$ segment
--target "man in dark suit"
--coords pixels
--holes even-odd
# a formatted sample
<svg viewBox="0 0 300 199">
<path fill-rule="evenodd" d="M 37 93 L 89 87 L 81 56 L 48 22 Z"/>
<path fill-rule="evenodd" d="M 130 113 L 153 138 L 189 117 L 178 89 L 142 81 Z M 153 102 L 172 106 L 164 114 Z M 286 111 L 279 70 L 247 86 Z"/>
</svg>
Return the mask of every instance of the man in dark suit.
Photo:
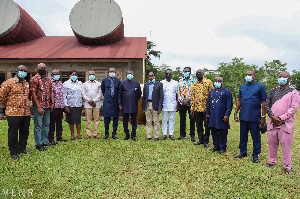
<svg viewBox="0 0 300 199">
<path fill-rule="evenodd" d="M 149 80 L 150 81 L 145 83 L 143 90 L 143 102 L 142 107 L 143 109 L 143 113 L 146 114 L 146 128 L 147 136 L 146 140 L 150 140 L 152 137 L 152 121 L 154 121 L 154 133 L 155 141 L 159 141 L 159 135 L 160 131 L 159 122 L 159 114 L 160 114 L 163 107 L 163 85 L 159 81 L 155 81 L 155 76 L 154 72 L 150 72 L 148 75 Z"/>
</svg>

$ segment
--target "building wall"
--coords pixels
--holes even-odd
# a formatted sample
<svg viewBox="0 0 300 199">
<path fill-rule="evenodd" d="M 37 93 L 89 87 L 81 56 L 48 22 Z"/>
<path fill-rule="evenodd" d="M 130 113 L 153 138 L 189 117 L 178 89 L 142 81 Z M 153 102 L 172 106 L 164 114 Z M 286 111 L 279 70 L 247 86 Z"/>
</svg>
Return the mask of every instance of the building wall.
<svg viewBox="0 0 300 199">
<path fill-rule="evenodd" d="M 139 60 L 121 61 L 115 60 L 117 61 L 97 62 L 47 62 L 46 60 L 42 60 L 37 62 L 24 62 L 4 63 L 0 63 L 0 73 L 6 73 L 6 79 L 12 78 L 14 71 L 15 73 L 17 65 L 24 65 L 27 67 L 28 71 L 33 73 L 33 75 L 36 74 L 37 69 L 37 64 L 42 62 L 46 64 L 49 78 L 51 75 L 51 71 L 54 69 L 61 71 L 69 72 L 71 70 L 76 70 L 79 72 L 85 72 L 85 80 L 88 80 L 88 71 L 94 70 L 96 74 L 96 79 L 101 82 L 103 78 L 107 76 L 107 72 L 110 67 L 114 67 L 116 70 L 116 76 L 122 80 L 126 80 L 126 70 L 133 70 L 134 74 L 134 79 L 143 85 L 143 60 L 141 59 Z"/>
</svg>

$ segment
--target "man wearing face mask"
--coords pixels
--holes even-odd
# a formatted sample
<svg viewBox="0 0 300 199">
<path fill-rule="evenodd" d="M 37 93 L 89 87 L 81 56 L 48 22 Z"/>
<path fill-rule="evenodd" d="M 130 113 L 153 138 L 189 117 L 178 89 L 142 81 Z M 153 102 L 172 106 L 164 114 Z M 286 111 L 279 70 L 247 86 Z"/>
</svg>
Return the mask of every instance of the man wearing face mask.
<svg viewBox="0 0 300 199">
<path fill-rule="evenodd" d="M 60 80 L 60 75 L 58 70 L 54 69 L 51 75 L 52 77 L 51 82 L 52 80 L 52 85 L 54 97 L 54 106 L 53 110 L 50 114 L 50 122 L 49 129 L 48 140 L 50 144 L 55 145 L 58 143 L 54 141 L 54 136 L 55 128 L 56 126 L 56 140 L 59 141 L 66 141 L 68 140 L 62 138 L 62 133 L 63 129 L 62 124 L 64 106 L 63 89 L 63 85 L 61 81 Z"/>
<path fill-rule="evenodd" d="M 247 156 L 247 152 L 248 132 L 250 131 L 252 138 L 253 142 L 253 146 L 252 163 L 259 163 L 259 157 L 258 157 L 261 152 L 261 136 L 259 128 L 259 124 L 260 122 L 263 126 L 266 122 L 266 110 L 265 105 L 267 97 L 266 87 L 255 80 L 256 79 L 256 75 L 254 70 L 247 71 L 245 79 L 247 83 L 240 86 L 238 98 L 234 115 L 235 122 L 240 122 L 240 144 L 239 146 L 240 150 L 240 154 L 234 157 L 237 158 L 242 158 Z M 239 114 L 240 118 L 238 118 L 237 113 L 241 110 Z M 262 111 L 262 116 L 260 115 Z"/>
<path fill-rule="evenodd" d="M 266 110 L 270 118 L 269 118 L 267 127 L 268 145 L 269 154 L 268 156 L 269 162 L 262 165 L 266 167 L 270 167 L 277 164 L 276 160 L 277 158 L 278 146 L 280 142 L 282 151 L 282 161 L 284 165 L 284 169 L 286 174 L 293 175 L 291 161 L 291 150 L 293 141 L 295 113 L 296 113 L 299 107 L 300 99 L 299 92 L 295 88 L 288 86 L 291 79 L 289 72 L 282 72 L 278 78 L 279 87 L 274 88 L 269 92 L 268 97 L 266 101 Z"/>
<path fill-rule="evenodd" d="M 109 68 L 108 73 L 108 77 L 104 78 L 101 85 L 102 93 L 104 95 L 103 108 L 103 114 L 105 126 L 105 135 L 104 139 L 108 139 L 109 135 L 109 126 L 111 119 L 112 117 L 113 119 L 113 127 L 112 138 L 116 140 L 118 139 L 117 136 L 118 121 L 119 113 L 119 106 L 118 101 L 119 91 L 119 87 L 121 83 L 120 79 L 116 78 L 115 75 L 115 69 L 113 68 Z"/>
<path fill-rule="evenodd" d="M 213 143 L 214 147 L 209 151 L 218 151 L 219 154 L 225 153 L 227 146 L 226 147 L 227 141 L 228 129 L 230 128 L 229 123 L 229 119 L 232 109 L 233 104 L 232 103 L 232 93 L 227 89 L 223 87 L 223 77 L 216 77 L 214 83 L 215 88 L 209 94 L 206 107 L 206 118 L 210 120 L 208 126 L 211 130 L 212 137 L 213 139 Z"/>
<path fill-rule="evenodd" d="M 172 79 L 172 70 L 168 68 L 165 72 L 165 75 L 166 79 L 161 81 L 163 85 L 164 99 L 163 103 L 162 116 L 162 125 L 163 135 L 161 139 L 164 140 L 167 138 L 168 118 L 169 116 L 169 137 L 171 140 L 175 140 L 174 136 L 173 135 L 174 131 L 175 119 L 176 111 L 178 110 L 177 103 L 177 88 L 178 82 Z"/>
<path fill-rule="evenodd" d="M 125 135 L 125 136 L 124 140 L 128 140 L 130 137 L 128 126 L 129 114 L 131 118 L 132 131 L 131 136 L 132 140 L 137 141 L 136 134 L 137 124 L 138 102 L 141 96 L 141 89 L 140 85 L 137 81 L 133 80 L 133 72 L 132 70 L 128 70 L 126 74 L 127 74 L 127 80 L 122 81 L 120 85 L 119 92 L 119 106 L 120 110 L 123 114 L 123 124 Z"/>
<path fill-rule="evenodd" d="M 30 120 L 30 113 L 29 94 L 30 94 L 28 82 L 24 79 L 27 75 L 27 69 L 24 65 L 17 66 L 17 73 L 15 77 L 3 82 L 0 88 L 0 104 L 6 105 L 6 109 L 5 113 L 7 117 L 8 127 L 8 144 L 12 160 L 19 160 L 18 153 L 22 153 L 26 154 L 30 153 L 26 149 L 29 132 Z M 17 140 L 19 136 L 19 141 Z"/>
<path fill-rule="evenodd" d="M 204 77 L 204 72 L 200 69 L 196 71 L 196 73 L 197 81 L 194 83 L 191 89 L 191 114 L 194 119 L 195 119 L 196 123 L 199 142 L 195 143 L 195 145 L 197 145 L 204 144 L 204 148 L 208 148 L 210 146 L 208 145 L 209 141 L 210 131 L 207 123 L 206 116 L 206 106 L 209 93 L 213 88 L 213 82 L 210 80 Z M 203 126 L 203 122 L 205 126 L 205 133 L 203 134 L 204 131 Z"/>
<path fill-rule="evenodd" d="M 50 112 L 53 111 L 54 105 L 54 99 L 52 87 L 52 83 L 50 79 L 46 77 L 46 66 L 44 63 L 40 63 L 37 67 L 38 73 L 30 79 L 30 90 L 32 95 L 34 114 L 34 135 L 35 139 L 36 147 L 39 151 L 46 151 L 46 148 L 43 147 L 52 145 L 48 143 L 48 138 L 50 119 Z"/>
<path fill-rule="evenodd" d="M 93 135 L 95 139 L 100 139 L 99 134 L 100 111 L 100 105 L 101 107 L 100 99 L 102 94 L 101 87 L 101 83 L 95 80 L 95 72 L 93 71 L 89 71 L 89 80 L 83 84 L 82 89 L 82 93 L 85 103 L 84 101 L 84 105 L 86 116 L 86 129 L 87 135 L 85 139 L 90 139 Z M 94 121 L 94 131 L 93 131 L 91 122 L 93 117 Z"/>
<path fill-rule="evenodd" d="M 184 78 L 180 79 L 178 85 L 178 92 L 177 90 L 178 98 L 178 109 L 180 116 L 180 136 L 177 140 L 182 140 L 186 138 L 186 113 L 188 112 L 189 117 L 190 121 L 190 133 L 191 141 L 194 142 L 196 141 L 195 136 L 195 122 L 190 113 L 190 109 L 191 101 L 190 103 L 191 96 L 190 94 L 192 85 L 196 82 L 197 79 L 193 78 L 191 75 L 191 68 L 186 66 L 183 70 L 184 74 Z"/>
</svg>

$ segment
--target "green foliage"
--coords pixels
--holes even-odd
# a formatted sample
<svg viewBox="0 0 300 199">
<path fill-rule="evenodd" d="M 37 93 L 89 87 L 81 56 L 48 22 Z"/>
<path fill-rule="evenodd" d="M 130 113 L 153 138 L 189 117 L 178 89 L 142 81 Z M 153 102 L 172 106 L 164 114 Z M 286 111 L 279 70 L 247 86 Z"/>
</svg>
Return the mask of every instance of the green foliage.
<svg viewBox="0 0 300 199">
<path fill-rule="evenodd" d="M 205 78 L 207 78 L 211 80 L 212 81 L 214 81 L 217 76 L 218 78 L 219 74 L 218 70 L 212 70 L 204 68 L 204 70 L 203 68 Z"/>
<path fill-rule="evenodd" d="M 300 70 L 296 71 L 298 70 L 293 70 L 293 74 L 291 76 L 292 80 L 291 78 L 291 82 L 290 84 L 295 87 L 299 92 L 300 90 Z"/>
<path fill-rule="evenodd" d="M 33 153 L 28 155 L 21 154 L 19 162 L 11 160 L 7 144 L 7 121 L 0 121 L 0 189 L 0 198 L 12 198 L 11 192 L 13 188 L 17 196 L 19 189 L 33 189 L 33 198 L 275 198 L 299 198 L 300 192 L 300 165 L 300 115 L 298 110 L 295 120 L 295 130 L 292 153 L 292 160 L 294 176 L 284 175 L 280 146 L 278 152 L 277 165 L 270 168 L 265 168 L 260 165 L 268 161 L 268 149 L 267 134 L 262 134 L 262 150 L 259 164 L 251 163 L 252 143 L 250 135 L 248 145 L 248 157 L 239 160 L 232 158 L 239 153 L 239 123 L 233 122 L 233 113 L 230 118 L 231 128 L 228 135 L 227 152 L 221 155 L 215 152 L 211 152 L 202 145 L 195 147 L 188 137 L 182 141 L 168 139 L 164 141 L 154 142 L 153 139 L 149 141 L 143 141 L 146 137 L 146 126 L 138 126 L 137 133 L 138 142 L 130 140 L 123 141 L 124 134 L 122 125 L 120 121 L 117 133 L 119 140 L 113 140 L 110 136 L 108 140 L 99 139 L 79 140 L 64 142 L 52 147 L 47 147 L 48 151 L 40 153 L 35 147 L 33 132 L 33 120 L 31 123 L 27 149 Z M 179 137 L 179 114 L 176 114 L 174 137 Z M 67 123 L 63 122 L 63 137 L 69 139 L 70 133 Z M 100 121 L 99 135 L 104 137 L 104 124 Z M 85 128 L 85 122 L 82 120 L 82 137 L 86 137 Z M 10 190 L 10 195 L 6 197 L 3 194 L 3 189 Z M 187 132 L 189 132 L 189 121 L 187 117 Z M 212 140 L 210 139 L 210 145 L 212 148 Z M 24 198 L 18 196 L 14 198 Z"/>
</svg>

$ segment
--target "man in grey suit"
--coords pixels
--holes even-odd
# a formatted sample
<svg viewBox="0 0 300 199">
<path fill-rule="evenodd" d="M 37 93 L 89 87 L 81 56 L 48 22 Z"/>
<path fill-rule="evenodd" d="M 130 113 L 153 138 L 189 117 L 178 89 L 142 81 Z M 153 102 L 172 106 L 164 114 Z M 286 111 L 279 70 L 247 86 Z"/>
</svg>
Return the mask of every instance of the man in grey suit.
<svg viewBox="0 0 300 199">
<path fill-rule="evenodd" d="M 148 75 L 149 80 L 150 81 L 145 83 L 143 91 L 143 103 L 142 105 L 143 113 L 146 114 L 146 128 L 147 136 L 146 140 L 148 140 L 152 139 L 152 121 L 154 121 L 154 135 L 155 141 L 159 141 L 159 135 L 160 131 L 159 122 L 159 115 L 161 112 L 163 105 L 163 85 L 159 81 L 155 81 L 155 76 L 154 72 L 150 72 Z"/>
</svg>

